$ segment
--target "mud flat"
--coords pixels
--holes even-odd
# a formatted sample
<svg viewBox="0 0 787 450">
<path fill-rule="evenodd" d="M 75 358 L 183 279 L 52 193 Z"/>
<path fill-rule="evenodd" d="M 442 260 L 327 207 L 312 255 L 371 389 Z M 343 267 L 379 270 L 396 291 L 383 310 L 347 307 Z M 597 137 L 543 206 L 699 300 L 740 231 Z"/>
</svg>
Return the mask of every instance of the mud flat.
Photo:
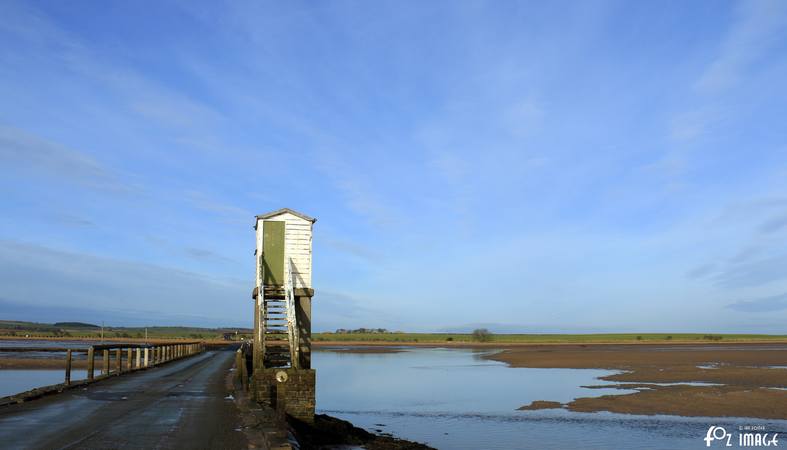
<svg viewBox="0 0 787 450">
<path fill-rule="evenodd" d="M 0 358 L 0 370 L 29 369 L 39 369 L 44 370 L 61 369 L 65 369 L 65 360 L 63 356 L 59 358 Z M 72 368 L 79 369 L 87 369 L 87 359 L 74 359 L 72 362 Z"/>
<path fill-rule="evenodd" d="M 507 363 L 513 367 L 542 368 L 589 368 L 615 370 L 620 372 L 600 379 L 611 383 L 587 387 L 633 389 L 638 392 L 576 399 L 563 405 L 545 399 L 525 406 L 521 409 L 538 409 L 562 407 L 574 411 L 586 412 L 605 411 L 634 414 L 665 414 L 691 416 L 732 417 L 748 417 L 768 419 L 787 419 L 787 344 L 751 344 L 601 345 L 589 344 L 584 345 L 537 345 L 505 349 L 486 358 Z"/>
</svg>

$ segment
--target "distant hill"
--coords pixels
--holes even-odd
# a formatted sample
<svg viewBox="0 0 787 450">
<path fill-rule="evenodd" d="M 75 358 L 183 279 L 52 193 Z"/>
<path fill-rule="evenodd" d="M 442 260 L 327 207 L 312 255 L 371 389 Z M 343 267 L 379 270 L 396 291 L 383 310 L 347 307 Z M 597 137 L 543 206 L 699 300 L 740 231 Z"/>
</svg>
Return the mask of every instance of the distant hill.
<svg viewBox="0 0 787 450">
<path fill-rule="evenodd" d="M 52 325 L 56 327 L 67 328 L 85 328 L 96 329 L 100 328 L 100 326 L 88 323 L 76 322 L 57 322 Z"/>
<path fill-rule="evenodd" d="M 91 323 L 70 321 L 66 322 L 58 322 L 51 324 L 20 321 L 0 320 L 0 336 L 23 336 L 28 335 L 32 337 L 82 337 L 93 338 L 103 336 L 109 338 L 142 338 L 146 336 L 150 338 L 181 338 L 204 339 L 220 339 L 229 334 L 242 336 L 251 335 L 253 330 L 248 328 L 236 327 L 207 328 L 201 327 L 173 326 L 129 327 L 109 326 L 104 326 L 102 332 L 102 327 Z"/>
</svg>

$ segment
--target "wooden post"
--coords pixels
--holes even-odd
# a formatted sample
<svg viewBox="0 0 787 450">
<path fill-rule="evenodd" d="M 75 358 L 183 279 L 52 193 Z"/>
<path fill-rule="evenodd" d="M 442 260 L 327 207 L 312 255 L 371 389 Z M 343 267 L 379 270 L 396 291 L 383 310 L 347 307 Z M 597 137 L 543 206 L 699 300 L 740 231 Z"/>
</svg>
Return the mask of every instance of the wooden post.
<svg viewBox="0 0 787 450">
<path fill-rule="evenodd" d="M 88 350 L 88 356 L 87 354 L 88 364 L 88 371 L 87 376 L 89 381 L 93 381 L 94 379 L 94 349 L 91 345 Z"/>
<path fill-rule="evenodd" d="M 133 349 L 128 347 L 127 352 L 127 364 L 126 362 L 127 367 L 127 371 L 131 371 L 133 366 L 132 361 L 133 363 Z"/>
<path fill-rule="evenodd" d="M 109 357 L 109 351 L 110 350 L 107 349 L 103 350 L 103 375 L 108 375 L 109 373 L 109 368 L 110 364 Z"/>
<path fill-rule="evenodd" d="M 236 351 L 236 359 L 235 363 L 236 371 L 236 377 L 238 381 L 238 382 L 242 383 L 241 370 L 241 365 L 242 361 L 241 356 L 241 351 L 240 349 Z"/>
<path fill-rule="evenodd" d="M 136 350 L 136 363 L 135 365 L 137 369 L 141 368 L 141 364 L 140 366 L 141 360 L 141 351 L 142 349 L 138 347 Z"/>
<path fill-rule="evenodd" d="M 149 364 L 149 348 L 145 348 L 144 351 L 144 367 L 146 367 L 147 368 Z"/>
<path fill-rule="evenodd" d="M 72 357 L 72 350 L 68 348 L 66 356 L 65 381 L 66 386 L 71 384 L 71 379 Z"/>
<path fill-rule="evenodd" d="M 254 299 L 254 326 L 253 345 L 252 349 L 253 353 L 253 366 L 254 370 L 262 367 L 261 363 L 262 349 L 262 341 L 263 331 L 261 328 L 261 316 L 260 318 L 263 292 L 263 287 L 258 285 L 258 290 L 257 295 Z"/>
<path fill-rule="evenodd" d="M 241 347 L 236 352 L 236 374 L 238 382 L 239 382 L 244 390 L 248 389 L 247 388 L 247 380 L 246 357 Z"/>
<path fill-rule="evenodd" d="M 119 348 L 115 350 L 116 362 L 116 371 L 118 374 L 121 373 L 122 369 L 122 350 Z"/>
</svg>

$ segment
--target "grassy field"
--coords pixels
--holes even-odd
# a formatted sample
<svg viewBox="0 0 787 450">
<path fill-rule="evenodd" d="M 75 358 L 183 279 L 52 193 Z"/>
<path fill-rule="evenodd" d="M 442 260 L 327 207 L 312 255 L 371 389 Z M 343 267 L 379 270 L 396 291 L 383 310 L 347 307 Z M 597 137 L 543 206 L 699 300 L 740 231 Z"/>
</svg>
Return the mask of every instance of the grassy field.
<svg viewBox="0 0 787 450">
<path fill-rule="evenodd" d="M 313 342 L 354 342 L 358 343 L 369 342 L 410 343 L 444 343 L 448 342 L 465 343 L 481 342 L 498 343 L 633 343 L 674 342 L 678 343 L 689 342 L 739 342 L 760 341 L 787 342 L 787 335 L 741 334 L 666 333 L 644 333 L 598 334 L 491 334 L 484 340 L 478 339 L 471 334 L 413 333 L 317 333 L 313 335 Z"/>
<path fill-rule="evenodd" d="M 666 343 L 705 342 L 787 342 L 787 335 L 742 334 L 664 333 L 576 334 L 489 334 L 480 338 L 469 333 L 455 333 L 353 332 L 345 333 L 323 332 L 312 334 L 313 342 L 359 343 L 432 343 L 436 344 L 455 343 L 498 343 L 502 344 L 529 343 L 645 343 L 662 342 Z M 0 338 L 55 338 L 70 339 L 99 338 L 101 334 L 101 327 L 94 324 L 71 322 L 65 322 L 50 324 L 14 321 L 0 321 Z M 225 334 L 230 334 L 234 338 L 251 338 L 251 330 L 240 328 L 226 328 L 166 327 L 147 327 L 147 338 L 152 339 L 181 339 L 222 340 Z M 142 327 L 104 327 L 104 339 L 135 339 L 144 338 L 146 329 Z"/>
</svg>

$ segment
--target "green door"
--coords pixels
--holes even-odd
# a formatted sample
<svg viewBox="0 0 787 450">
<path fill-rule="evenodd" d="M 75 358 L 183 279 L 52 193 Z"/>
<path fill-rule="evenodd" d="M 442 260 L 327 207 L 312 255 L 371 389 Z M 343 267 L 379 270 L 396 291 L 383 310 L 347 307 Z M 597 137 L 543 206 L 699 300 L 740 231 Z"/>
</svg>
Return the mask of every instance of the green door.
<svg viewBox="0 0 787 450">
<path fill-rule="evenodd" d="M 263 221 L 263 270 L 264 274 L 263 285 L 284 285 L 284 242 L 285 222 L 281 221 Z"/>
</svg>

